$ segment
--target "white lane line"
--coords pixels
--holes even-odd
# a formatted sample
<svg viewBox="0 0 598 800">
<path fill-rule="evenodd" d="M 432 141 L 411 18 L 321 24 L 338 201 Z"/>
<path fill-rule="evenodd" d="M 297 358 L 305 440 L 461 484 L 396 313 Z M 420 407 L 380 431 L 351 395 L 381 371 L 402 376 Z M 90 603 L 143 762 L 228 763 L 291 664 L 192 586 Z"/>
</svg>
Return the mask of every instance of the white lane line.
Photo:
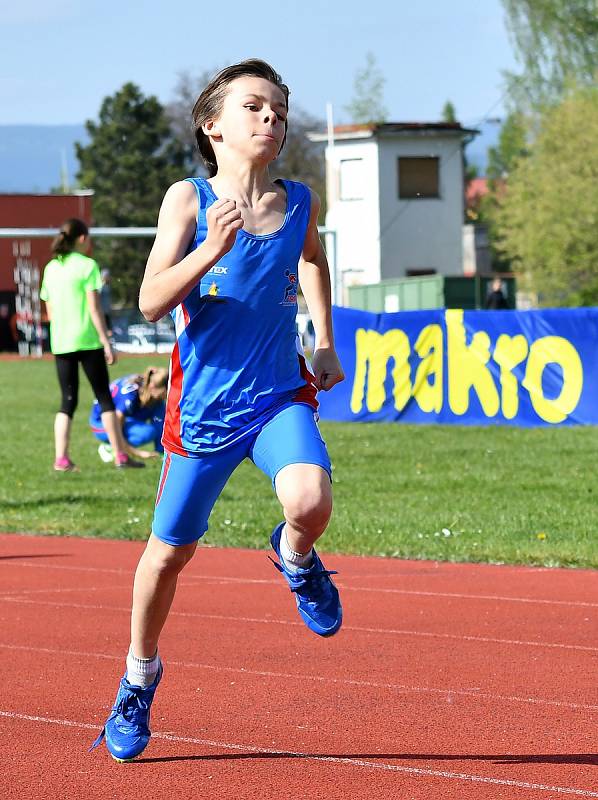
<svg viewBox="0 0 598 800">
<path fill-rule="evenodd" d="M 375 592 L 418 596 L 481 600 L 519 603 L 585 607 L 594 608 L 598 608 L 598 602 L 571 601 L 529 598 L 514 596 L 489 595 L 439 592 L 385 588 L 347 587 L 343 586 L 343 590 L 352 590 L 362 592 Z"/>
<path fill-rule="evenodd" d="M 387 594 L 393 594 L 444 598 L 484 600 L 491 601 L 554 605 L 598 608 L 598 602 L 572 601 L 545 599 L 528 598 L 516 596 L 488 595 L 401 589 L 394 588 L 351 586 L 337 579 L 336 583 L 339 589 L 346 591 L 365 592 Z M 221 583 L 248 584 L 279 584 L 280 580 L 264 580 L 204 575 L 189 575 L 181 585 L 200 585 L 204 580 Z M 197 579 L 197 584 L 188 578 Z"/>
<path fill-rule="evenodd" d="M 447 597 L 459 599 L 465 599 L 552 605 L 572 606 L 592 608 L 598 608 L 598 602 L 556 600 L 544 598 L 531 598 L 511 596 L 438 592 L 377 587 L 358 587 L 345 584 L 342 579 L 337 581 L 338 586 L 345 591 L 367 592 L 437 597 Z M 13 561 L 5 561 L 0 560 L 0 565 L 15 566 L 32 568 L 90 572 L 125 575 L 134 575 L 134 569 L 130 570 L 36 563 Z M 184 574 L 181 585 L 192 585 L 193 578 L 200 582 L 207 581 L 218 583 L 226 583 L 276 585 L 280 584 L 280 580 L 242 578 L 230 576 L 195 574 L 191 572 Z"/>
<path fill-rule="evenodd" d="M 134 568 L 129 570 L 120 568 L 108 568 L 90 567 L 69 565 L 47 564 L 43 564 L 10 559 L 4 560 L 0 557 L 0 567 L 4 566 L 15 567 L 20 567 L 36 569 L 48 569 L 70 571 L 77 571 L 129 575 L 134 575 Z"/>
<path fill-rule="evenodd" d="M 543 642 L 455 634 L 397 629 L 375 628 L 361 626 L 343 625 L 343 631 L 350 632 L 405 636 L 488 643 L 555 649 L 568 650 L 593 653 L 598 652 L 598 646 L 589 646 L 559 643 Z M 185 618 L 195 618 L 259 624 L 272 624 L 303 627 L 303 622 L 268 618 L 255 618 L 190 612 L 170 611 L 168 616 L 177 616 Z M 40 601 L 0 595 L 0 600 L 7 602 L 58 607 L 98 610 L 112 612 L 116 611 L 130 613 L 130 607 L 120 607 L 90 604 L 70 603 L 63 603 L 55 601 Z"/>
<path fill-rule="evenodd" d="M 106 591 L 106 586 L 84 586 L 86 587 L 66 588 L 50 588 L 30 589 L 12 590 L 7 592 L 2 590 L 0 593 L 0 600 L 37 594 L 56 593 L 97 592 Z M 131 589 L 131 583 L 119 585 L 111 585 L 110 589 Z"/>
<path fill-rule="evenodd" d="M 301 673 L 289 673 L 261 670 L 255 670 L 243 667 L 232 667 L 186 661 L 168 659 L 168 665 L 219 672 L 280 679 L 310 680 L 316 682 L 387 690 L 405 694 L 430 694 L 443 696 L 449 701 L 455 696 L 502 702 L 510 702 L 593 712 L 598 712 L 598 705 L 594 705 L 530 697 L 507 696 L 486 692 L 476 689 L 461 689 L 426 687 L 331 677 Z M 80 658 L 94 658 L 124 662 L 124 654 L 114 655 L 103 653 L 57 649 L 0 643 L 0 648 L 9 650 L 42 653 Z"/>
<path fill-rule="evenodd" d="M 329 756 L 298 751 L 265 748 L 223 741 L 200 739 L 192 737 L 180 736 L 169 733 L 155 732 L 152 737 L 171 742 L 194 744 L 210 748 L 243 751 L 259 754 L 276 755 L 289 758 L 299 758 L 310 761 L 340 764 L 363 768 L 421 776 L 440 778 L 500 786 L 509 786 L 520 789 L 552 792 L 577 796 L 598 798 L 598 793 L 589 790 L 483 776 L 472 774 L 397 765 L 384 762 L 376 762 L 351 757 Z M 91 730 L 99 730 L 98 725 L 70 720 L 52 718 L 0 710 L 0 717 L 22 721 L 35 722 Z"/>
</svg>

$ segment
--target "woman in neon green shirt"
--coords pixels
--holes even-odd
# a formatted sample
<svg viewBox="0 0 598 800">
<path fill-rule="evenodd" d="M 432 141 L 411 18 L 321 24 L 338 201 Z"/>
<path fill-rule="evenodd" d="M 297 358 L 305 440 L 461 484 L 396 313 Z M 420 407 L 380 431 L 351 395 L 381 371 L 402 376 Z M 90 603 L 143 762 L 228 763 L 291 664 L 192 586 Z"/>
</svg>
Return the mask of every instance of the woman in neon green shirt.
<svg viewBox="0 0 598 800">
<path fill-rule="evenodd" d="M 120 467 L 145 467 L 128 456 L 110 391 L 107 365 L 115 363 L 115 355 L 110 344 L 100 303 L 100 291 L 102 284 L 98 264 L 87 255 L 90 249 L 89 231 L 85 223 L 78 219 L 68 219 L 51 245 L 54 257 L 45 268 L 39 297 L 46 302 L 50 326 L 51 351 L 55 356 L 58 378 L 62 395 L 61 407 L 55 418 L 55 454 L 54 470 L 63 472 L 76 469 L 69 456 L 70 431 L 73 417 L 78 401 L 79 375 L 78 367 L 80 362 L 102 409 L 102 421 L 115 454 L 115 466 Z"/>
</svg>

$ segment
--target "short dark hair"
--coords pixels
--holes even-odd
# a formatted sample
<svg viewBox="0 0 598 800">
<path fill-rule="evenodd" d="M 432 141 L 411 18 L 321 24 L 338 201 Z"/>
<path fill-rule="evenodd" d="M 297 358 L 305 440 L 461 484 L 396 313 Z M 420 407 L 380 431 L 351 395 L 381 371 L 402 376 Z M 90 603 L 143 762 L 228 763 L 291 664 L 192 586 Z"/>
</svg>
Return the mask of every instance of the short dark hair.
<svg viewBox="0 0 598 800">
<path fill-rule="evenodd" d="M 283 83 L 281 76 L 265 61 L 258 59 L 249 59 L 227 67 L 220 71 L 207 85 L 201 93 L 194 106 L 192 113 L 193 128 L 199 151 L 211 177 L 217 173 L 217 165 L 212 145 L 208 136 L 203 133 L 202 127 L 208 120 L 218 117 L 222 110 L 228 87 L 232 81 L 245 76 L 252 76 L 262 78 L 269 81 L 278 87 L 283 92 L 288 109 L 289 90 L 287 85 Z M 287 122 L 285 118 L 285 137 L 281 145 L 281 150 L 286 140 Z"/>
<path fill-rule="evenodd" d="M 59 233 L 52 243 L 51 247 L 51 251 L 54 256 L 63 256 L 73 251 L 77 240 L 81 236 L 88 236 L 89 230 L 85 222 L 77 218 L 69 218 L 62 225 Z"/>
</svg>

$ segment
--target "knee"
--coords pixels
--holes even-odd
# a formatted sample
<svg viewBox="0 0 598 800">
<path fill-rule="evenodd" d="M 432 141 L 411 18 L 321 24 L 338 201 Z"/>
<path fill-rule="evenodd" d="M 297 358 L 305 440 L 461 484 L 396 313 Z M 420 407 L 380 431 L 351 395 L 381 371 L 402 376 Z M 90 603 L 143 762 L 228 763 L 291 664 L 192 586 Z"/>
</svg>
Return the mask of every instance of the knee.
<svg viewBox="0 0 598 800">
<path fill-rule="evenodd" d="M 106 394 L 98 395 L 97 399 L 100 406 L 100 410 L 102 414 L 108 412 L 115 412 L 115 407 L 114 402 L 110 394 L 111 393 Z"/>
<path fill-rule="evenodd" d="M 188 545 L 174 546 L 168 545 L 156 539 L 148 548 L 145 554 L 152 570 L 156 574 L 160 576 L 170 576 L 179 574 L 193 556 L 196 550 L 197 542 Z"/>
<path fill-rule="evenodd" d="M 324 531 L 328 524 L 332 511 L 332 496 L 329 488 L 320 484 L 301 487 L 292 497 L 288 498 L 284 505 L 285 518 L 294 529 L 307 531 L 319 535 Z"/>
<path fill-rule="evenodd" d="M 65 414 L 72 419 L 76 410 L 78 403 L 78 397 L 76 393 L 64 392 L 61 399 L 61 404 L 59 412 Z"/>
<path fill-rule="evenodd" d="M 98 387 L 94 386 L 95 395 L 96 401 L 100 408 L 100 413 L 103 414 L 107 412 L 115 412 L 116 408 L 114 402 L 110 388 L 108 384 Z"/>
</svg>

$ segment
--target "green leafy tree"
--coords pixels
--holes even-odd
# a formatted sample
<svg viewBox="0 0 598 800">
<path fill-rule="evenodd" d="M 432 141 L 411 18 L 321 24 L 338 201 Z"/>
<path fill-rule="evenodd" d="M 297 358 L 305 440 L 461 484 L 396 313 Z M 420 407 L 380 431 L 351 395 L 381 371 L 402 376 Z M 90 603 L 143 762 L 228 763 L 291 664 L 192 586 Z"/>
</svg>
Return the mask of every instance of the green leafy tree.
<svg viewBox="0 0 598 800">
<path fill-rule="evenodd" d="M 504 181 L 508 176 L 517 160 L 527 155 L 529 151 L 528 135 L 528 126 L 524 116 L 519 112 L 511 112 L 505 120 L 501 128 L 497 146 L 488 148 L 487 176 L 491 182 Z"/>
<path fill-rule="evenodd" d="M 598 304 L 598 147 L 598 88 L 591 87 L 579 89 L 541 117 L 539 133 L 530 154 L 514 162 L 497 218 L 501 247 L 525 282 L 526 287 L 538 294 L 540 304 L 563 306 Z"/>
<path fill-rule="evenodd" d="M 89 145 L 75 144 L 80 167 L 77 179 L 81 185 L 94 190 L 93 214 L 95 225 L 109 227 L 152 226 L 156 224 L 157 215 L 164 193 L 170 184 L 184 176 L 185 149 L 174 138 L 164 109 L 155 96 L 144 96 L 134 83 L 126 83 L 117 93 L 104 99 L 100 109 L 98 122 L 86 121 L 86 128 L 90 138 Z M 96 240 L 93 253 L 100 263 L 112 271 L 114 298 L 122 303 L 136 305 L 139 288 L 151 243 L 148 239 L 111 238 Z"/>
<path fill-rule="evenodd" d="M 518 108 L 538 110 L 557 101 L 571 84 L 590 85 L 596 81 L 598 66 L 598 11 L 596 0 L 503 0 L 507 23 L 517 58 L 522 66 L 522 72 L 518 75 L 507 73 L 511 99 Z"/>
<path fill-rule="evenodd" d="M 447 100 L 442 109 L 441 116 L 442 121 L 450 123 L 457 123 L 457 116 L 455 107 L 453 103 L 449 100 Z"/>
<path fill-rule="evenodd" d="M 358 70 L 355 75 L 352 100 L 345 108 L 350 117 L 352 123 L 359 124 L 369 124 L 382 123 L 387 120 L 388 113 L 384 103 L 384 87 L 386 80 L 380 71 L 373 53 L 369 52 L 366 55 L 366 63 L 364 68 Z"/>
<path fill-rule="evenodd" d="M 482 198 L 476 211 L 477 221 L 487 226 L 492 267 L 495 271 L 507 272 L 511 269 L 510 260 L 500 248 L 497 220 L 501 199 L 504 195 L 506 182 L 517 161 L 529 155 L 529 133 L 526 118 L 519 112 L 514 111 L 509 114 L 502 125 L 496 147 L 488 148 L 487 173 L 489 193 Z"/>
</svg>

